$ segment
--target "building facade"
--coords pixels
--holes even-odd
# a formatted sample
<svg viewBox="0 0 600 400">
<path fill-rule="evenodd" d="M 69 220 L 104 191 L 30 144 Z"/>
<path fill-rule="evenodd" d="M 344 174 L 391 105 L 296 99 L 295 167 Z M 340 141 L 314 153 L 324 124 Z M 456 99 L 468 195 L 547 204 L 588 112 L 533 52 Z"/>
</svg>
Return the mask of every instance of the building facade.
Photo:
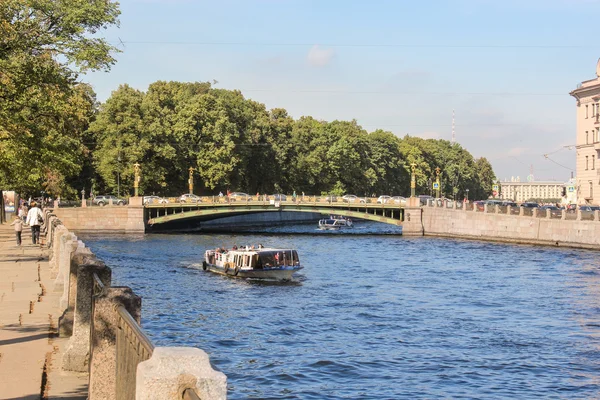
<svg viewBox="0 0 600 400">
<path fill-rule="evenodd" d="M 563 191 L 566 190 L 566 186 L 564 182 L 551 181 L 517 182 L 510 181 L 512 182 L 500 182 L 500 199 L 511 199 L 517 202 L 523 202 L 534 199 L 563 199 Z"/>
<path fill-rule="evenodd" d="M 600 166 L 597 161 L 600 151 L 600 59 L 596 67 L 596 78 L 580 83 L 577 88 L 570 93 L 576 100 L 576 192 L 578 204 L 600 204 Z"/>
</svg>

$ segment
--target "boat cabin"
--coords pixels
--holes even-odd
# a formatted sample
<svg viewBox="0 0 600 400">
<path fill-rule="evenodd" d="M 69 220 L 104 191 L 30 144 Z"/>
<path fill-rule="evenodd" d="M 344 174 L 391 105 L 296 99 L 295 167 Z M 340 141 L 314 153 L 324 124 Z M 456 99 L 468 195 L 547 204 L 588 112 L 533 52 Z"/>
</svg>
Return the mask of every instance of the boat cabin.
<svg viewBox="0 0 600 400">
<path fill-rule="evenodd" d="M 207 251 L 206 260 L 209 264 L 216 265 L 221 265 L 227 262 L 233 263 L 233 266 L 240 268 L 260 269 L 287 266 L 300 266 L 299 255 L 296 250 L 286 249 L 262 249 L 260 250 L 232 250 L 223 252 L 221 251 Z"/>
</svg>

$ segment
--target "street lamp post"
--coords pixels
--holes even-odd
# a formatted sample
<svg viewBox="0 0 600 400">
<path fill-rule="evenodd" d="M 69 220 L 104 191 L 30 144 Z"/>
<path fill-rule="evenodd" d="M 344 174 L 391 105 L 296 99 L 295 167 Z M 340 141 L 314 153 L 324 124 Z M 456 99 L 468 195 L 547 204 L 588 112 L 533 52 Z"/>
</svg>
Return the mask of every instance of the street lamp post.
<svg viewBox="0 0 600 400">
<path fill-rule="evenodd" d="M 460 175 L 458 171 L 457 170 L 453 181 L 453 198 L 455 202 L 456 200 L 456 196 L 458 193 L 458 187 L 459 175 Z"/>
<path fill-rule="evenodd" d="M 438 167 L 437 166 L 435 170 L 436 174 L 436 198 L 440 198 L 440 175 L 441 169 Z"/>
<path fill-rule="evenodd" d="M 121 160 L 120 151 L 118 154 L 117 162 L 118 160 L 117 175 L 117 197 L 120 198 L 120 176 Z"/>
<path fill-rule="evenodd" d="M 189 194 L 193 194 L 193 188 L 194 184 L 193 179 L 193 172 L 197 169 L 195 169 L 192 167 L 190 167 L 189 170 L 189 177 L 188 181 L 189 187 Z"/>
<path fill-rule="evenodd" d="M 466 199 L 468 203 L 469 200 L 469 190 L 468 188 L 464 191 L 466 191 Z"/>
<path fill-rule="evenodd" d="M 86 207 L 85 198 L 85 188 L 83 188 L 81 192 L 82 198 L 82 207 Z"/>
<path fill-rule="evenodd" d="M 411 186 L 410 184 L 411 192 L 411 197 L 415 197 L 416 181 L 415 173 L 416 169 L 416 163 L 411 163 Z"/>
</svg>

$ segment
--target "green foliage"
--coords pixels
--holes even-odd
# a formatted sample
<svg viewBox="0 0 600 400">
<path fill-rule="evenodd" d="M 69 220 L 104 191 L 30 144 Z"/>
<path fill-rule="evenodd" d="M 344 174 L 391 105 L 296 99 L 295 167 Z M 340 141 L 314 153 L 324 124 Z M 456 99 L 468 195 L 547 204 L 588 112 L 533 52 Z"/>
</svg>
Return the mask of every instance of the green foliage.
<svg viewBox="0 0 600 400">
<path fill-rule="evenodd" d="M 73 195 L 75 190 L 71 185 L 72 179 L 79 174 L 88 152 L 84 142 L 85 133 L 88 123 L 94 114 L 95 96 L 89 87 L 77 82 L 79 71 L 107 69 L 115 62 L 110 53 L 115 50 L 102 39 L 95 36 L 101 29 L 116 23 L 119 12 L 117 3 L 106 0 L 3 0 L 0 4 L 0 186 L 13 188 L 24 194 L 37 194 L 43 188 L 52 195 Z"/>
<path fill-rule="evenodd" d="M 353 121 L 319 121 L 306 116 L 294 121 L 283 109 L 266 110 L 265 105 L 244 98 L 240 92 L 211 88 L 209 83 L 156 82 L 144 93 L 123 85 L 101 106 L 96 119 L 90 126 L 89 133 L 97 144 L 94 159 L 99 185 L 106 192 L 116 192 L 116 178 L 121 177 L 122 193 L 131 193 L 133 185 L 133 163 L 138 162 L 142 165 L 143 177 L 140 187 L 142 194 L 177 195 L 187 191 L 189 167 L 195 168 L 195 192 L 208 194 L 226 190 L 265 193 L 283 192 L 370 195 L 375 194 L 410 195 L 410 164 L 416 163 L 418 194 L 430 193 L 436 167 L 441 168 L 442 193 L 451 197 L 455 191 L 460 198 L 468 187 L 472 195 L 482 196 L 490 191 L 494 175 L 486 159 L 474 160 L 470 153 L 457 144 L 442 140 L 428 140 L 407 136 L 401 139 L 390 132 L 379 130 L 369 133 Z"/>
</svg>

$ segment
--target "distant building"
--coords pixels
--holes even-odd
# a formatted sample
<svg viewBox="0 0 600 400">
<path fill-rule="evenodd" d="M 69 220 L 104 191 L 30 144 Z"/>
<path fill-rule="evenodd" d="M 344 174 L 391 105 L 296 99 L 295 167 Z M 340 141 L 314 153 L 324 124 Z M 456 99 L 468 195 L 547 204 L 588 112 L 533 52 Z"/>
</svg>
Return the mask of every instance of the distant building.
<svg viewBox="0 0 600 400">
<path fill-rule="evenodd" d="M 511 199 L 517 202 L 523 202 L 532 199 L 562 199 L 564 190 L 566 190 L 566 184 L 562 182 L 552 181 L 515 182 L 500 182 L 500 198 L 505 199 Z"/>
<path fill-rule="evenodd" d="M 600 204 L 600 167 L 598 163 L 598 153 L 600 149 L 600 59 L 596 68 L 596 78 L 582 82 L 577 88 L 570 93 L 576 100 L 576 119 L 577 123 L 576 132 L 576 195 L 578 204 Z"/>
</svg>

